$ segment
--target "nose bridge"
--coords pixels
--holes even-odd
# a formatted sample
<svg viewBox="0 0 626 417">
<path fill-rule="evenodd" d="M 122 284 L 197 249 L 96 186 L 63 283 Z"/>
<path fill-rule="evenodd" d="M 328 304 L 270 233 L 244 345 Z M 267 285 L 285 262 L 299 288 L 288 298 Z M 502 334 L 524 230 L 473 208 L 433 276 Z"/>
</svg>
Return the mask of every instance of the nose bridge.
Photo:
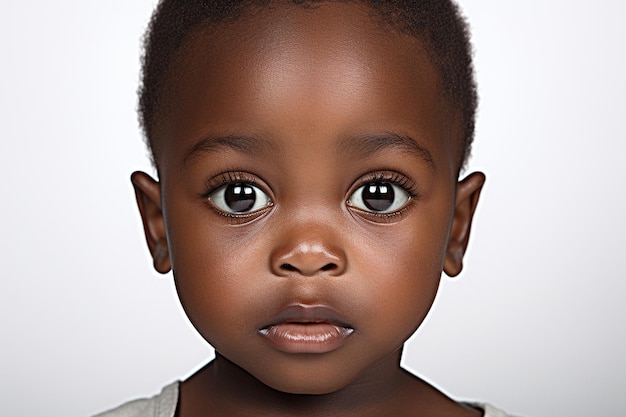
<svg viewBox="0 0 626 417">
<path fill-rule="evenodd" d="M 294 215 L 285 220 L 279 228 L 270 261 L 273 272 L 277 275 L 284 276 L 300 276 L 311 277 L 317 275 L 326 275 L 335 276 L 340 275 L 345 271 L 347 264 L 346 254 L 341 245 L 341 241 L 337 227 L 330 216 L 300 216 Z"/>
</svg>

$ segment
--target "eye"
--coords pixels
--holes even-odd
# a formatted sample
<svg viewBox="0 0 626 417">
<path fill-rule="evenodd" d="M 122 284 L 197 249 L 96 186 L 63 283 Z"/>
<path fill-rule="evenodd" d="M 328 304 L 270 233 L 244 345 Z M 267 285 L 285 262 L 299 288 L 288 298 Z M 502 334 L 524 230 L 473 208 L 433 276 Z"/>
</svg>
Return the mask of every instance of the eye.
<svg viewBox="0 0 626 417">
<path fill-rule="evenodd" d="M 347 203 L 350 206 L 366 211 L 377 213 L 392 213 L 404 207 L 410 198 L 409 193 L 400 186 L 389 182 L 383 182 L 377 181 L 375 182 L 370 182 L 358 188 L 350 197 Z"/>
<path fill-rule="evenodd" d="M 268 195 L 259 188 L 251 184 L 242 182 L 237 182 L 224 185 L 211 193 L 208 198 L 218 209 L 230 214 L 244 214 L 254 212 L 270 205 L 271 201 Z"/>
</svg>

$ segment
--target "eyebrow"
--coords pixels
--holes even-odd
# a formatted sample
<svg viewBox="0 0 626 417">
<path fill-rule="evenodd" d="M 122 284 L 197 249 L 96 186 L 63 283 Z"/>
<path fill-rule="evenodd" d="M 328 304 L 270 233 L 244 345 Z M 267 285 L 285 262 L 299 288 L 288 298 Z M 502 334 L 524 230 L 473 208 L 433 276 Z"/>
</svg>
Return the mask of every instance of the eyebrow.
<svg viewBox="0 0 626 417">
<path fill-rule="evenodd" d="M 182 165 L 185 166 L 195 158 L 202 154 L 216 152 L 222 149 L 229 149 L 252 156 L 258 155 L 259 153 L 272 151 L 274 147 L 271 142 L 263 138 L 257 136 L 237 135 L 216 135 L 206 137 L 201 139 L 192 146 L 185 154 L 182 161 Z"/>
<path fill-rule="evenodd" d="M 420 158 L 425 162 L 434 170 L 436 167 L 432 155 L 428 149 L 418 143 L 419 142 L 410 136 L 393 133 L 386 133 L 382 134 L 369 134 L 346 138 L 340 142 L 339 147 L 343 152 L 356 152 L 361 157 L 366 157 L 381 151 L 388 149 L 395 149 L 404 152 L 412 153 Z"/>
</svg>

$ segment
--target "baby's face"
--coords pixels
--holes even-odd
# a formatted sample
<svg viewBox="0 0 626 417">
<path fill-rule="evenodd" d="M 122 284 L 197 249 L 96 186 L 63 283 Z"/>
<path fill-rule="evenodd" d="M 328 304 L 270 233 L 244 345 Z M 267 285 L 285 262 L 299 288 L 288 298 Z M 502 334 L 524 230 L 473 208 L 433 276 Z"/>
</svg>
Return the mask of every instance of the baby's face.
<svg viewBox="0 0 626 417">
<path fill-rule="evenodd" d="M 454 118 L 439 89 L 437 75 L 417 39 L 389 31 L 369 17 L 367 9 L 357 5 L 330 3 L 311 10 L 295 6 L 261 11 L 251 17 L 220 26 L 218 32 L 198 32 L 177 59 L 178 81 L 166 98 L 168 105 L 158 124 L 162 202 L 170 259 L 182 305 L 195 327 L 218 352 L 272 388 L 295 393 L 324 393 L 337 390 L 397 363 L 398 350 L 424 319 L 433 302 L 444 263 L 454 214 L 458 148 Z"/>
</svg>

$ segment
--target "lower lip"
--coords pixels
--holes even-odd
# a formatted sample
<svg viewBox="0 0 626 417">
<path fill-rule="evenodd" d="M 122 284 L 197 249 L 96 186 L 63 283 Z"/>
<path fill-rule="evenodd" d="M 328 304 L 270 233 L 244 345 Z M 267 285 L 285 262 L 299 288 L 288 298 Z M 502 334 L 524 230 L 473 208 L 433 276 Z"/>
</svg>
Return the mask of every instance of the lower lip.
<svg viewBox="0 0 626 417">
<path fill-rule="evenodd" d="M 343 345 L 348 337 L 353 333 L 353 329 L 329 323 L 281 323 L 260 330 L 259 333 L 276 348 L 281 351 L 288 353 L 326 353 L 337 349 Z"/>
</svg>

